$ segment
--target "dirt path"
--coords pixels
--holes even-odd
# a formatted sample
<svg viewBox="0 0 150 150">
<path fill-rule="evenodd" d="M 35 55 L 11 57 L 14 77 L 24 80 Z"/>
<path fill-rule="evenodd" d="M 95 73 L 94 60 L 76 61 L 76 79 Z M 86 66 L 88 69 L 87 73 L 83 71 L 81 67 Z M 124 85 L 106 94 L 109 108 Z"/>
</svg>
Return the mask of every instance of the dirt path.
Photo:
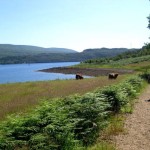
<svg viewBox="0 0 150 150">
<path fill-rule="evenodd" d="M 150 84 L 140 96 L 138 101 L 135 105 L 134 112 L 130 115 L 127 118 L 125 124 L 125 129 L 127 130 L 125 134 L 119 135 L 115 137 L 114 137 L 117 149 L 120 150 L 150 150 L 150 99 Z"/>
</svg>

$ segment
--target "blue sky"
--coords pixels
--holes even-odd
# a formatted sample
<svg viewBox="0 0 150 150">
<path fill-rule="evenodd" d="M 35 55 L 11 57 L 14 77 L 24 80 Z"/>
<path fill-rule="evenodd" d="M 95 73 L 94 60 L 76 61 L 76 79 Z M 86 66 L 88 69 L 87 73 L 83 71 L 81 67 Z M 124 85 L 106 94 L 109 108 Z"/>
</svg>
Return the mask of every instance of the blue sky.
<svg viewBox="0 0 150 150">
<path fill-rule="evenodd" d="M 129 48 L 140 48 L 145 44 L 143 43 L 149 42 L 150 31 L 147 27 L 148 25 L 148 21 L 146 17 L 150 15 L 150 4 L 149 0 L 0 0 L 0 43 L 3 44 L 32 45 L 44 47 L 60 47 L 73 49 L 78 51 L 82 51 L 88 48 L 99 48 L 103 47 L 112 48 L 118 48 L 122 47 Z"/>
</svg>

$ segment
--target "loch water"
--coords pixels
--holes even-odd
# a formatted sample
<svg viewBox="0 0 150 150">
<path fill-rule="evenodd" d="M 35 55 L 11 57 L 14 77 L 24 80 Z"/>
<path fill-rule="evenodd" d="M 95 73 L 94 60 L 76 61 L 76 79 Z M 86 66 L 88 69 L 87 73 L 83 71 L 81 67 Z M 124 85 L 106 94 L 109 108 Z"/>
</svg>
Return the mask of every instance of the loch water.
<svg viewBox="0 0 150 150">
<path fill-rule="evenodd" d="M 0 84 L 9 83 L 21 82 L 36 81 L 54 80 L 61 79 L 71 79 L 75 78 L 75 75 L 64 74 L 58 73 L 49 73 L 37 71 L 39 70 L 56 67 L 62 67 L 75 65 L 80 63 L 78 62 L 62 62 L 60 63 L 44 63 L 26 64 L 14 64 L 0 65 Z"/>
</svg>

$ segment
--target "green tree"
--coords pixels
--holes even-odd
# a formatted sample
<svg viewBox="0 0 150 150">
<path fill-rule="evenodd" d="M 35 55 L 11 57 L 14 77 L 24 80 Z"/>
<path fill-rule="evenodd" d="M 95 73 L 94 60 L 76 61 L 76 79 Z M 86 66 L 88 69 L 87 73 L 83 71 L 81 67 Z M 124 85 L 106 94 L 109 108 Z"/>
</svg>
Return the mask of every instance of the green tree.
<svg viewBox="0 0 150 150">
<path fill-rule="evenodd" d="M 150 30 L 150 14 L 147 18 L 149 23 L 148 22 L 148 27 Z M 150 0 L 149 0 L 149 1 L 150 1 Z"/>
<path fill-rule="evenodd" d="M 149 30 L 150 28 L 150 15 L 146 18 L 148 18 L 148 23 L 149 21 L 148 26 Z"/>
</svg>

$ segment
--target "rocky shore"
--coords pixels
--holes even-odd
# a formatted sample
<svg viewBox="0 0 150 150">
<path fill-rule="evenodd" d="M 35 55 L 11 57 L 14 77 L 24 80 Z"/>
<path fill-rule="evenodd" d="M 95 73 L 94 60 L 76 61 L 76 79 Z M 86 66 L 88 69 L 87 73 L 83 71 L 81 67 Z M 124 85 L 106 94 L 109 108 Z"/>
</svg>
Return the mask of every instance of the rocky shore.
<svg viewBox="0 0 150 150">
<path fill-rule="evenodd" d="M 41 70 L 37 70 L 40 71 L 45 72 L 56 73 L 71 74 L 80 74 L 88 76 L 95 76 L 95 77 L 99 76 L 103 76 L 108 75 L 108 74 L 113 72 L 116 73 L 116 72 L 120 74 L 126 74 L 133 73 L 133 70 L 121 69 L 112 69 L 96 68 L 81 68 L 65 67 L 58 67 L 54 68 L 50 68 Z"/>
</svg>

